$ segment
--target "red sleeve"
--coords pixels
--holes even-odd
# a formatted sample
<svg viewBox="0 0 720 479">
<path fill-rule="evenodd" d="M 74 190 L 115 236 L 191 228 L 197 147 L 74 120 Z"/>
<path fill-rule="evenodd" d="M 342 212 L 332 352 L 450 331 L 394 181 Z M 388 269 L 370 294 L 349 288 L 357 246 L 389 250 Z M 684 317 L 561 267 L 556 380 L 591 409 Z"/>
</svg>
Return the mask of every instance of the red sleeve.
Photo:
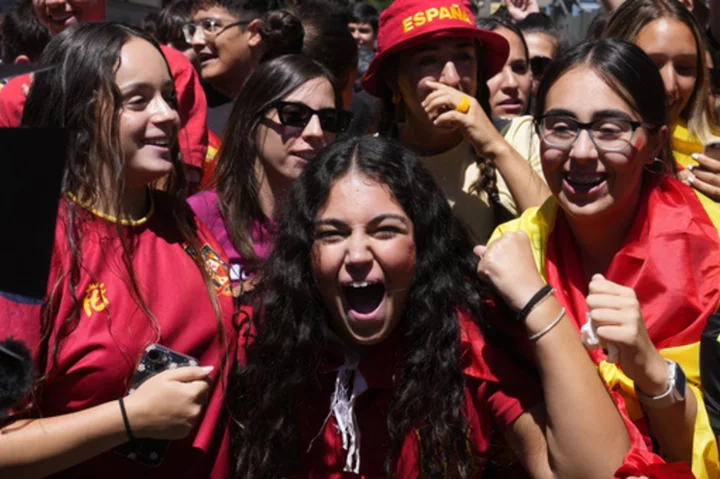
<svg viewBox="0 0 720 479">
<path fill-rule="evenodd" d="M 179 134 L 180 151 L 185 163 L 197 169 L 198 177 L 193 182 L 197 184 L 200 180 L 200 172 L 204 164 L 208 145 L 207 122 L 207 102 L 198 75 L 187 58 L 180 52 L 169 47 L 160 45 L 170 68 L 175 85 L 179 108 L 181 127 Z"/>
<path fill-rule="evenodd" d="M 23 85 L 31 85 L 31 80 L 29 75 L 24 75 L 14 78 L 7 82 L 0 92 L 0 127 L 5 128 L 18 127 L 20 124 L 26 96 L 23 90 Z"/>
</svg>

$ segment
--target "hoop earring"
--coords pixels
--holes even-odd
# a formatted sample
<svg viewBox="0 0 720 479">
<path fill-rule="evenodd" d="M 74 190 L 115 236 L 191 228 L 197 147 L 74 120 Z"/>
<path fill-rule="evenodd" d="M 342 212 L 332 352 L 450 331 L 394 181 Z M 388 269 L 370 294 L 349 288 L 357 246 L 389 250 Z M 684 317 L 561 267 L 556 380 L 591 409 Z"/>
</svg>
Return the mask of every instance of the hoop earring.
<svg viewBox="0 0 720 479">
<path fill-rule="evenodd" d="M 647 171 L 652 174 L 661 175 L 667 174 L 668 169 L 666 163 L 662 159 L 658 158 L 654 158 L 653 162 L 649 165 L 645 165 L 644 168 Z"/>
</svg>

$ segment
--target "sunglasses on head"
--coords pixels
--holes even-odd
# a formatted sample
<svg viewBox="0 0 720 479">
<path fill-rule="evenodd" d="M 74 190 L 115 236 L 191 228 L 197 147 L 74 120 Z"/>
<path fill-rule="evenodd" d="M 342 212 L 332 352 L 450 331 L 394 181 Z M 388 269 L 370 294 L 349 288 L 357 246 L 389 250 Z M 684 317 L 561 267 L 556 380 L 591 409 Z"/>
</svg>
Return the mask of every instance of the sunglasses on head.
<svg viewBox="0 0 720 479">
<path fill-rule="evenodd" d="M 314 114 L 318 116 L 323 131 L 335 133 L 341 133 L 346 131 L 349 126 L 353 116 L 351 112 L 335 108 L 328 108 L 315 110 L 304 104 L 299 102 L 276 101 L 269 107 L 277 110 L 280 121 L 283 125 L 304 128 L 310 121 Z"/>
<path fill-rule="evenodd" d="M 533 76 L 537 77 L 541 77 L 545 70 L 552 60 L 551 58 L 542 56 L 537 56 L 530 58 L 530 65 Z"/>
</svg>

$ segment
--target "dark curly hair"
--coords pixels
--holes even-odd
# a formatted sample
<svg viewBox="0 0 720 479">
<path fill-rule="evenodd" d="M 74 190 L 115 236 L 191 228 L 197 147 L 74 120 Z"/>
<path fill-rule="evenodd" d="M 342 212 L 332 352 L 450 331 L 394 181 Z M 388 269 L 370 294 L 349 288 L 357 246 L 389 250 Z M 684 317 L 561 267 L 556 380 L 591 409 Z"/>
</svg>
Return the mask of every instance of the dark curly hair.
<svg viewBox="0 0 720 479">
<path fill-rule="evenodd" d="M 481 308 L 483 291 L 475 271 L 477 261 L 461 224 L 454 217 L 446 200 L 430 175 L 411 152 L 394 140 L 384 137 L 354 137 L 334 143 L 309 164 L 294 185 L 281 219 L 276 246 L 266 265 L 252 320 L 246 317 L 241 338 L 247 339 L 246 362 L 232 376 L 228 397 L 235 419 L 232 436 L 235 477 L 276 477 L 291 473 L 301 462 L 296 421 L 296 394 L 301 388 L 312 385 L 328 342 L 326 332 L 332 322 L 312 272 L 311 261 L 316 216 L 326 202 L 333 184 L 351 171 L 356 171 L 387 187 L 413 223 L 416 252 L 416 263 L 403 318 L 397 327 L 401 335 L 403 369 L 392 397 L 387 419 L 390 447 L 386 460 L 386 472 L 393 476 L 405 437 L 418 425 L 428 425 L 430 450 L 446 463 L 456 466 L 452 476 L 468 477 L 472 464 L 471 452 L 460 446 L 464 441 L 453 440 L 467 431 L 467 421 L 463 415 L 465 379 L 459 363 L 459 310 L 484 324 Z"/>
</svg>

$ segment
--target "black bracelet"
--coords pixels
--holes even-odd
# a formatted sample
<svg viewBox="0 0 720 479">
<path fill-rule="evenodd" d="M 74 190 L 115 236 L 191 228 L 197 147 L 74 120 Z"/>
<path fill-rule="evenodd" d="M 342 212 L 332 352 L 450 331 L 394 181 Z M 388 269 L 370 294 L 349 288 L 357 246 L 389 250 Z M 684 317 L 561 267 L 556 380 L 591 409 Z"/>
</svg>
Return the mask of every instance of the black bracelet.
<svg viewBox="0 0 720 479">
<path fill-rule="evenodd" d="M 125 428 L 128 437 L 130 441 L 134 441 L 137 439 L 132 432 L 126 411 L 123 398 L 120 398 L 119 401 L 120 408 Z"/>
<path fill-rule="evenodd" d="M 543 300 L 553 293 L 554 289 L 548 284 L 546 284 L 532 297 L 520 312 L 516 316 L 517 321 L 521 322 L 525 320 L 534 307 L 535 307 Z"/>
</svg>

